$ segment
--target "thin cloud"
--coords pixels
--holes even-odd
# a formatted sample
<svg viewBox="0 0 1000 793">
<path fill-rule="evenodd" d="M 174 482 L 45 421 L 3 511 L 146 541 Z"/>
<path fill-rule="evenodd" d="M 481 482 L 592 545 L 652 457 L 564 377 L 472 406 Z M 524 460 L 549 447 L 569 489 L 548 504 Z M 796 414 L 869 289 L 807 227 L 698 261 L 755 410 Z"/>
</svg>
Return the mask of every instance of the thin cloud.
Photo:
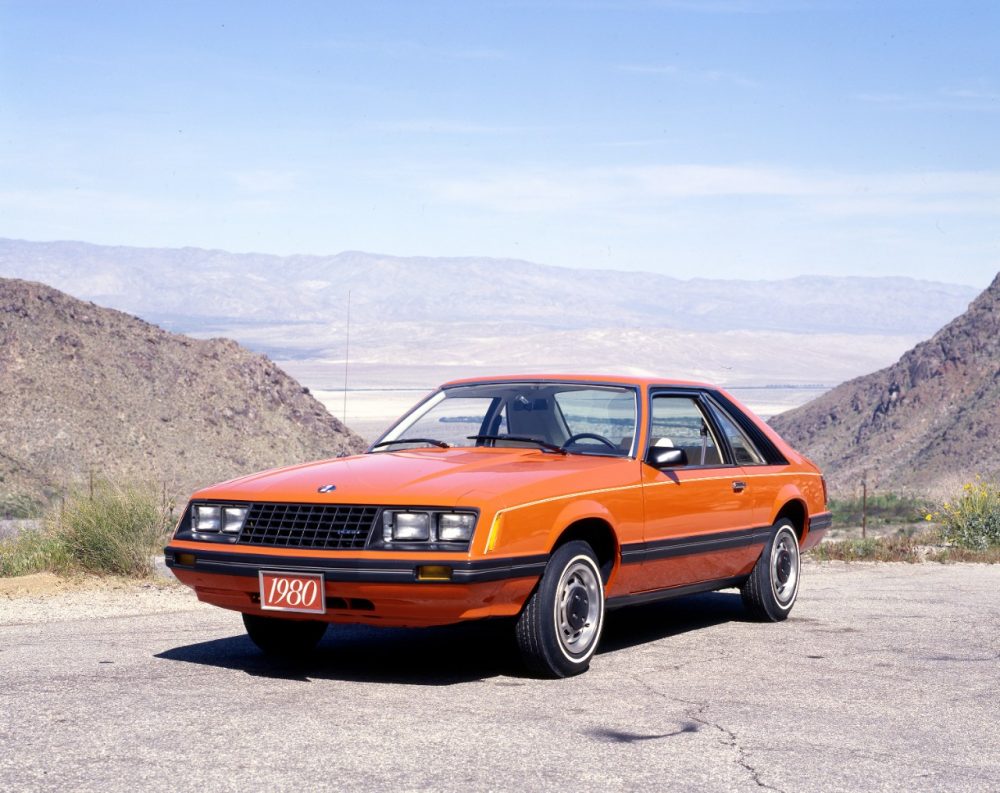
<svg viewBox="0 0 1000 793">
<path fill-rule="evenodd" d="M 621 64 L 616 67 L 618 71 L 635 74 L 667 77 L 689 82 L 710 83 L 725 83 L 745 87 L 757 87 L 760 83 L 745 76 L 731 71 L 715 69 L 707 69 L 701 70 L 684 68 L 669 64 Z"/>
<path fill-rule="evenodd" d="M 510 213 L 539 212 L 644 212 L 665 206 L 678 206 L 696 201 L 714 201 L 739 198 L 775 201 L 829 215 L 957 214 L 966 213 L 1000 215 L 1000 171 L 933 171 L 913 173 L 846 174 L 802 171 L 761 166 L 726 166 L 682 164 L 633 167 L 554 170 L 539 167 L 478 174 L 473 178 L 434 180 L 425 186 L 440 201 L 482 206 L 492 211 Z"/>
<path fill-rule="evenodd" d="M 445 135 L 503 135 L 518 134 L 531 131 L 537 131 L 541 128 L 531 127 L 496 125 L 452 119 L 404 119 L 371 123 L 370 128 L 376 131 L 394 133 L 440 134 Z"/>
<path fill-rule="evenodd" d="M 854 94 L 855 100 L 896 110 L 937 112 L 944 111 L 993 112 L 1000 111 L 1000 92 L 989 89 L 963 87 L 944 89 L 926 94 L 865 92 Z"/>
<path fill-rule="evenodd" d="M 507 51 L 491 48 L 457 48 L 439 47 L 409 40 L 363 41 L 343 40 L 332 40 L 321 43 L 322 48 L 354 52 L 376 54 L 384 57 L 464 61 L 496 61 L 507 60 L 511 57 Z"/>
</svg>

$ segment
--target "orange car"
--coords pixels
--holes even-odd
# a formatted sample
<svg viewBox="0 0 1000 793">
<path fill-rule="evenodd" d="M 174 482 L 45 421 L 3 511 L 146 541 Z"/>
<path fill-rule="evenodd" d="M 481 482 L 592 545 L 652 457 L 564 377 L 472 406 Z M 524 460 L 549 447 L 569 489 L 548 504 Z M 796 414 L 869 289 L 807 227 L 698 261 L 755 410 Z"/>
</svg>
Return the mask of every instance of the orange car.
<svg viewBox="0 0 1000 793">
<path fill-rule="evenodd" d="M 738 586 L 750 615 L 762 620 L 785 620 L 796 599 L 800 580 L 800 553 L 817 543 L 830 524 L 825 484 L 817 468 L 723 390 L 701 383 L 617 377 L 513 376 L 449 382 L 416 406 L 364 454 L 264 472 L 203 489 L 193 496 L 166 551 L 167 564 L 203 601 L 241 612 L 250 638 L 268 654 L 299 654 L 313 648 L 331 622 L 400 626 L 436 625 L 489 617 L 516 617 L 516 636 L 524 660 L 533 674 L 562 677 L 586 671 L 599 642 L 607 608 Z"/>
</svg>

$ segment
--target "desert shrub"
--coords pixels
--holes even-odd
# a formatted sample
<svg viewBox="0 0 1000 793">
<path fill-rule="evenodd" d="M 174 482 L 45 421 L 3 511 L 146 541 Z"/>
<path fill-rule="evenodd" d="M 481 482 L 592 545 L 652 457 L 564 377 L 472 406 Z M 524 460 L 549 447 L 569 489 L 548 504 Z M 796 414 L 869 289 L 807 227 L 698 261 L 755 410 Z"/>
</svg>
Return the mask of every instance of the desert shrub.
<svg viewBox="0 0 1000 793">
<path fill-rule="evenodd" d="M 50 508 L 44 517 L 41 528 L 23 530 L 16 537 L 0 542 L 0 576 L 14 576 L 43 571 L 65 572 L 80 571 L 101 574 L 145 577 L 153 573 L 153 557 L 160 549 L 169 529 L 170 509 L 163 501 L 158 488 L 139 483 L 119 483 L 108 481 L 96 481 L 91 489 L 70 493 L 63 502 Z"/>
<path fill-rule="evenodd" d="M 966 483 L 956 498 L 943 502 L 933 511 L 926 514 L 926 519 L 938 522 L 944 540 L 958 547 L 973 550 L 983 550 L 1000 546 L 1000 485 L 977 476 L 973 482 Z"/>
<path fill-rule="evenodd" d="M 23 493 L 11 493 L 9 494 L 0 494 L 0 519 L 28 519 L 41 517 L 43 509 L 42 504 L 37 500 Z"/>
<path fill-rule="evenodd" d="M 884 537 L 827 542 L 823 542 L 810 551 L 810 555 L 816 560 L 903 562 L 920 562 L 919 544 L 921 539 L 906 535 L 895 535 L 888 537 Z"/>
<path fill-rule="evenodd" d="M 17 536 L 0 542 L 0 577 L 11 577 L 52 570 L 65 570 L 71 566 L 69 556 L 61 538 L 44 529 L 30 529 L 20 532 Z"/>
<path fill-rule="evenodd" d="M 46 518 L 46 532 L 58 538 L 64 547 L 72 566 L 87 572 L 128 576 L 147 576 L 153 573 L 153 557 L 160 550 L 169 527 L 169 508 L 163 501 L 158 488 L 139 483 L 120 483 L 98 480 L 91 491 L 72 493 L 60 508 L 50 511 Z"/>
<path fill-rule="evenodd" d="M 915 523 L 923 520 L 926 511 L 926 503 L 912 496 L 889 493 L 881 493 L 868 495 L 866 506 L 860 497 L 844 499 L 832 498 L 829 506 L 835 526 L 846 527 L 861 526 L 863 510 L 867 512 L 867 523 L 871 526 L 906 523 Z"/>
<path fill-rule="evenodd" d="M 981 550 L 975 550 L 954 546 L 932 549 L 926 556 L 926 561 L 943 563 L 956 562 L 966 562 L 1000 564 L 1000 544 Z"/>
</svg>

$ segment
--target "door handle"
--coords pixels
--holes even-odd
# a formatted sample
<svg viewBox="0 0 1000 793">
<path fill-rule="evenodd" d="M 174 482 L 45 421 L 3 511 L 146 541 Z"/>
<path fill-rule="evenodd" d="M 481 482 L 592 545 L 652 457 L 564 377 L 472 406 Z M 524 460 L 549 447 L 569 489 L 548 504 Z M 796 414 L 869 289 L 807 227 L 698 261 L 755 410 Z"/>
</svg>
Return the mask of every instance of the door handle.
<svg viewBox="0 0 1000 793">
<path fill-rule="evenodd" d="M 739 493 L 745 490 L 746 486 L 746 482 L 737 480 L 732 482 L 732 488 L 734 492 Z"/>
</svg>

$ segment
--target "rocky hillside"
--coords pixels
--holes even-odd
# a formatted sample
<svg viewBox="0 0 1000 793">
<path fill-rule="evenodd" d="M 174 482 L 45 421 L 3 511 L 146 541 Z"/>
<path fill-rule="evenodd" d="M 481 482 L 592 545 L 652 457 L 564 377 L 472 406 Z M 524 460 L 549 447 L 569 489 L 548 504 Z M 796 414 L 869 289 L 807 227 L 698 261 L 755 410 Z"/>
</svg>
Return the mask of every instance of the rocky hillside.
<svg viewBox="0 0 1000 793">
<path fill-rule="evenodd" d="M 269 467 L 334 456 L 361 449 L 363 441 L 334 418 L 306 390 L 265 357 L 251 353 L 228 339 L 201 341 L 173 334 L 126 314 L 75 299 L 49 287 L 20 280 L 0 279 L 0 493 L 23 492 L 37 495 L 58 490 L 90 474 L 126 475 L 166 481 L 171 492 L 185 495 L 198 486 Z"/>
<path fill-rule="evenodd" d="M 865 474 L 881 489 L 921 489 L 950 484 L 977 474 L 1000 475 L 1000 274 L 988 288 L 958 317 L 929 339 L 909 351 L 893 366 L 845 383 L 806 405 L 778 416 L 771 422 L 778 432 L 823 467 L 832 486 L 841 491 L 854 488 Z"/>
</svg>

